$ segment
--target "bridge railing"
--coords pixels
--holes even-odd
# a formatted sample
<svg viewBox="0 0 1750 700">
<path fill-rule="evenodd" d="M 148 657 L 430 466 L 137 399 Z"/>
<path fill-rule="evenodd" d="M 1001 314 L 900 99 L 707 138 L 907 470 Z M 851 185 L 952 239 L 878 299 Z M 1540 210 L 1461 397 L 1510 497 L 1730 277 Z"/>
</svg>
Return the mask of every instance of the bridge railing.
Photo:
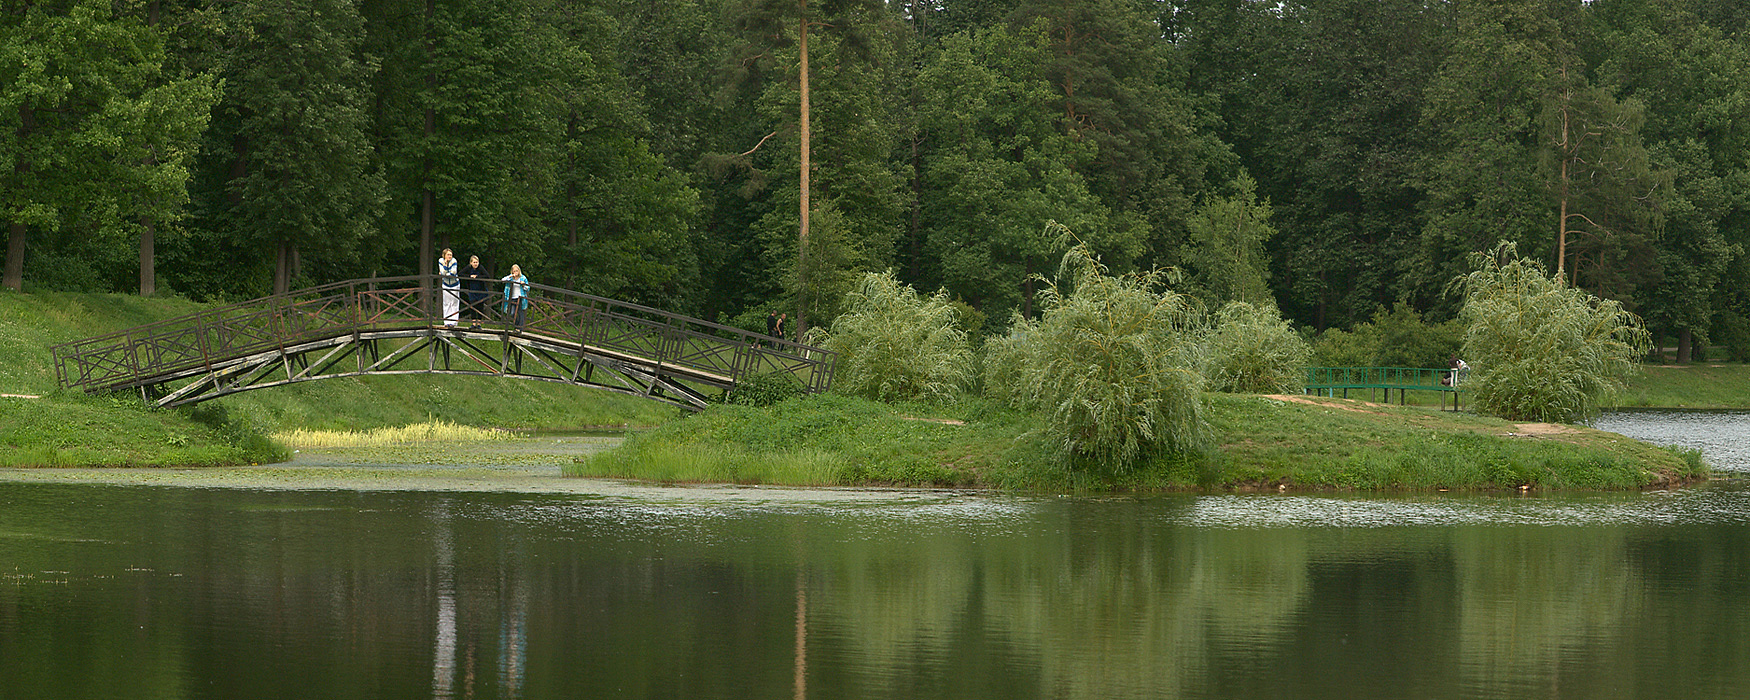
<svg viewBox="0 0 1750 700">
<path fill-rule="evenodd" d="M 343 281 L 244 302 L 52 347 L 60 383 L 70 388 L 124 388 L 152 383 L 157 379 L 212 366 L 215 362 L 345 333 L 441 324 L 443 292 L 435 276 L 407 276 Z M 733 381 L 748 375 L 774 371 L 790 372 L 809 391 L 830 389 L 835 355 L 825 350 L 640 305 L 532 283 L 522 326 L 514 326 L 514 308 L 506 304 L 503 281 L 482 279 L 475 288 L 458 291 L 460 326 L 482 324 L 506 332 L 543 335 L 666 367 L 689 370 Z"/>
<path fill-rule="evenodd" d="M 1340 391 L 1346 399 L 1349 390 L 1384 390 L 1388 403 L 1391 390 L 1399 390 L 1400 402 L 1407 401 L 1406 392 L 1411 390 L 1449 392 L 1454 395 L 1454 408 L 1458 408 L 1458 394 L 1468 371 L 1432 368 L 1378 367 L 1308 367 L 1305 376 L 1305 389 L 1307 393 L 1334 396 Z M 1440 398 L 1444 407 L 1445 395 Z"/>
<path fill-rule="evenodd" d="M 1453 391 L 1452 383 L 1443 381 L 1452 373 L 1449 369 L 1392 367 L 1309 367 L 1306 371 L 1306 388 L 1311 389 L 1353 389 L 1366 388 Z"/>
</svg>

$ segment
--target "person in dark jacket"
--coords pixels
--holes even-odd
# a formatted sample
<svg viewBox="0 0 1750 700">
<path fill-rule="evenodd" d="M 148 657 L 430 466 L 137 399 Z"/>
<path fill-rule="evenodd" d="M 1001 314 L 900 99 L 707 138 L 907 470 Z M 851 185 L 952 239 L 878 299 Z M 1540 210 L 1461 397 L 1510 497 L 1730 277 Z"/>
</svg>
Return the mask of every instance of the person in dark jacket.
<svg viewBox="0 0 1750 700">
<path fill-rule="evenodd" d="M 466 306 L 463 312 L 463 317 L 472 321 L 471 326 L 478 328 L 483 319 L 487 301 L 487 282 L 492 278 L 489 272 L 481 264 L 478 256 L 470 256 L 468 265 L 462 268 L 460 274 L 466 293 Z"/>
</svg>

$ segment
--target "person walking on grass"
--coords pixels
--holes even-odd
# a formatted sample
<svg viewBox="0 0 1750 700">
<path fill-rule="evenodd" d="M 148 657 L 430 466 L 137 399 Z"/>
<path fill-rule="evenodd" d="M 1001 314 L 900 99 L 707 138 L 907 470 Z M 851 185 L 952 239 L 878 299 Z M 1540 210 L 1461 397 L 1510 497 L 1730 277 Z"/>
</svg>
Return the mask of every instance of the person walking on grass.
<svg viewBox="0 0 1750 700">
<path fill-rule="evenodd" d="M 522 272 L 519 265 L 512 264 L 510 274 L 500 280 L 506 283 L 504 290 L 504 301 L 506 314 L 514 317 L 514 325 L 520 330 L 524 324 L 526 310 L 528 306 L 528 290 L 529 280 Z"/>
</svg>

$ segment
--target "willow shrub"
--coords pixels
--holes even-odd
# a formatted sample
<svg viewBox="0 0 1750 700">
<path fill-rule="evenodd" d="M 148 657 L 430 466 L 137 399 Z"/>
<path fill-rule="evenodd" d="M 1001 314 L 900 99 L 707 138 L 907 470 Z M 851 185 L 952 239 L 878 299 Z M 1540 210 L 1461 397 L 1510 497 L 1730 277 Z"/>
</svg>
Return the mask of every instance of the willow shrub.
<svg viewBox="0 0 1750 700">
<path fill-rule="evenodd" d="M 1568 421 L 1594 416 L 1605 396 L 1624 389 L 1624 380 L 1639 370 L 1636 361 L 1650 348 L 1650 337 L 1637 316 L 1623 309 L 1619 302 L 1601 299 L 1566 284 L 1560 277 L 1548 275 L 1538 263 L 1518 257 L 1512 244 L 1503 244 L 1492 254 L 1474 255 L 1475 270 L 1458 281 L 1466 297 L 1459 317 L 1468 325 L 1464 338 L 1464 355 L 1472 369 L 1465 388 L 1473 394 L 1472 409 L 1511 420 Z"/>
<path fill-rule="evenodd" d="M 1301 392 L 1304 388 L 1305 368 L 1313 351 L 1273 306 L 1258 306 L 1234 300 L 1219 310 L 1208 333 L 1203 374 L 1210 390 L 1233 393 L 1273 394 Z"/>
<path fill-rule="evenodd" d="M 1436 323 L 1425 320 L 1418 311 L 1403 301 L 1388 309 L 1382 306 L 1376 309 L 1370 321 L 1357 324 L 1349 331 L 1331 329 L 1324 332 L 1313 347 L 1313 361 L 1319 366 L 1357 366 L 1445 368 L 1451 355 L 1459 351 L 1461 345 L 1462 325 L 1456 321 Z"/>
<path fill-rule="evenodd" d="M 1202 416 L 1202 377 L 1194 367 L 1196 351 L 1194 314 L 1186 296 L 1162 289 L 1159 272 L 1114 276 L 1081 244 L 1066 253 L 1056 283 L 1047 280 L 1040 297 L 1043 314 L 1037 323 L 1018 318 L 1008 335 L 987 341 L 984 378 L 986 394 L 1047 416 L 1040 433 L 1073 465 L 1118 473 L 1128 472 L 1143 456 L 1201 451 L 1208 443 L 1208 430 Z"/>
<path fill-rule="evenodd" d="M 909 400 L 950 400 L 971 380 L 973 361 L 966 334 L 959 326 L 960 312 L 941 291 L 925 299 L 888 273 L 867 273 L 845 297 L 845 312 L 834 321 L 824 347 L 839 354 L 835 387 L 842 392 L 886 402 Z"/>
</svg>

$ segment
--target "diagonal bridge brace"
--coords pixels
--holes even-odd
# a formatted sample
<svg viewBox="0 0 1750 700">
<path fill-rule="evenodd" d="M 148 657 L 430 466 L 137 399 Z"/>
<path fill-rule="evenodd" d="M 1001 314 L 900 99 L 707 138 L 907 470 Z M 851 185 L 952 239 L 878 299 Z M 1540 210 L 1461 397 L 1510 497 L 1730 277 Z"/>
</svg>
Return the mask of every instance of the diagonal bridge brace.
<svg viewBox="0 0 1750 700">
<path fill-rule="evenodd" d="M 439 374 L 505 377 L 562 383 L 652 399 L 694 411 L 708 405 L 707 392 L 665 372 L 659 363 L 651 366 L 596 352 L 583 345 L 534 336 L 411 328 L 404 331 L 346 334 L 262 352 L 216 364 L 210 368 L 138 384 L 144 398 L 161 407 L 188 405 L 244 391 L 331 378 L 374 375 Z M 410 340 L 387 353 L 378 353 L 381 341 Z M 490 352 L 484 343 L 501 343 L 502 353 Z M 708 388 L 726 388 L 706 382 Z"/>
</svg>

